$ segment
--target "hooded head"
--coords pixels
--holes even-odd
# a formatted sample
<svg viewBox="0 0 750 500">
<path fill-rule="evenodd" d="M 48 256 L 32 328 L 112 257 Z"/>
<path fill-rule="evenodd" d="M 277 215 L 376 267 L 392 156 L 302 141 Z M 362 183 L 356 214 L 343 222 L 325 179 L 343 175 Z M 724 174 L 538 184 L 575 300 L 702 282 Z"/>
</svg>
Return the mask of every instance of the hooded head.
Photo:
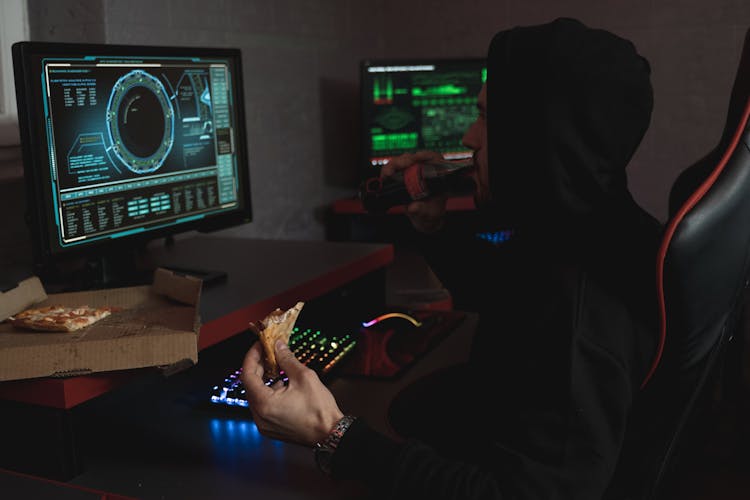
<svg viewBox="0 0 750 500">
<path fill-rule="evenodd" d="M 492 199 L 487 208 L 516 228 L 548 228 L 570 223 L 580 223 L 620 205 L 633 203 L 627 187 L 626 167 L 648 128 L 653 103 L 649 64 L 636 50 L 632 43 L 604 30 L 592 29 L 573 19 L 561 18 L 547 24 L 509 29 L 496 34 L 489 48 L 487 64 L 486 100 L 488 184 Z"/>
</svg>

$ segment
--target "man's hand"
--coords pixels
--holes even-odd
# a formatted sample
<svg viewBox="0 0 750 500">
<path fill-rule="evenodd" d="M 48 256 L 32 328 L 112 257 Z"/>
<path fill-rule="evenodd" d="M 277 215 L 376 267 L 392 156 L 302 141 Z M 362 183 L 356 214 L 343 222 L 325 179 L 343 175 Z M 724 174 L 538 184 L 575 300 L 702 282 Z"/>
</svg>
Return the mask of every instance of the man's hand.
<svg viewBox="0 0 750 500">
<path fill-rule="evenodd" d="M 287 385 L 279 381 L 270 386 L 265 385 L 263 378 L 262 349 L 260 342 L 255 342 L 246 355 L 243 363 L 242 378 L 250 410 L 259 432 L 265 436 L 284 441 L 296 443 L 311 447 L 316 443 L 323 440 L 344 415 L 338 407 L 334 397 L 315 372 L 298 361 L 287 345 L 280 341 L 276 345 L 275 353 L 280 367 L 289 379 Z"/>
<path fill-rule="evenodd" d="M 447 195 L 437 195 L 421 200 L 411 202 L 406 209 L 406 213 L 415 229 L 424 233 L 433 233 L 442 227 L 446 210 Z M 438 160 L 442 161 L 443 157 L 439 153 L 431 151 L 419 151 L 415 153 L 406 153 L 393 158 L 381 168 L 381 177 L 388 177 L 399 171 L 404 170 L 416 163 L 422 163 Z"/>
</svg>

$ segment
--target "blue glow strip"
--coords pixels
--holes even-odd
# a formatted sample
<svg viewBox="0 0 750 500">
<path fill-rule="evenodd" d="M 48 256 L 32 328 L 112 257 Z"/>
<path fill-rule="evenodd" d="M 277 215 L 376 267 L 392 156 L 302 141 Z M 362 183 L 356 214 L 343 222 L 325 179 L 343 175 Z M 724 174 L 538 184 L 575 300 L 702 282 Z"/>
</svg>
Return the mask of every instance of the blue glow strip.
<svg viewBox="0 0 750 500">
<path fill-rule="evenodd" d="M 205 217 L 205 214 L 200 214 L 198 215 L 192 216 L 179 219 L 174 222 L 177 223 L 177 224 L 190 221 L 197 220 Z"/>
<path fill-rule="evenodd" d="M 113 239 L 118 238 L 129 235 L 142 232 L 146 230 L 142 226 L 141 228 L 137 228 L 112 235 L 110 237 Z"/>
</svg>

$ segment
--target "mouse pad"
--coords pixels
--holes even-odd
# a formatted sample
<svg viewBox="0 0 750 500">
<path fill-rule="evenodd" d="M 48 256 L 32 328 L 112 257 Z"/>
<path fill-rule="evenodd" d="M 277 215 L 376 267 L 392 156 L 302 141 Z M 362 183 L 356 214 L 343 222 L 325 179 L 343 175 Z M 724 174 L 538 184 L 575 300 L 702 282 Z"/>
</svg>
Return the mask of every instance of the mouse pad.
<svg viewBox="0 0 750 500">
<path fill-rule="evenodd" d="M 356 347 L 339 369 L 338 375 L 361 376 L 387 378 L 397 377 L 427 352 L 434 347 L 464 319 L 465 313 L 457 311 L 411 310 L 403 312 L 422 323 L 418 327 L 402 317 L 394 316 L 360 329 Z"/>
</svg>

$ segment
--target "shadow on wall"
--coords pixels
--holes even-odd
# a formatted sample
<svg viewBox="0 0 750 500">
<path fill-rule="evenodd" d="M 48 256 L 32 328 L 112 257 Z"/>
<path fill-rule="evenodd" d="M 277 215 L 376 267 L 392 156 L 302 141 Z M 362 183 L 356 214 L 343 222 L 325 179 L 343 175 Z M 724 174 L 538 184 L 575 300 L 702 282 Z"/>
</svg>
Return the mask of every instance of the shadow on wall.
<svg viewBox="0 0 750 500">
<path fill-rule="evenodd" d="M 320 84 L 321 119 L 322 125 L 320 132 L 321 141 L 323 146 L 323 163 L 325 183 L 329 186 L 351 188 L 353 193 L 359 183 L 360 165 L 360 115 L 358 83 L 349 81 L 345 81 L 322 78 Z"/>
</svg>

